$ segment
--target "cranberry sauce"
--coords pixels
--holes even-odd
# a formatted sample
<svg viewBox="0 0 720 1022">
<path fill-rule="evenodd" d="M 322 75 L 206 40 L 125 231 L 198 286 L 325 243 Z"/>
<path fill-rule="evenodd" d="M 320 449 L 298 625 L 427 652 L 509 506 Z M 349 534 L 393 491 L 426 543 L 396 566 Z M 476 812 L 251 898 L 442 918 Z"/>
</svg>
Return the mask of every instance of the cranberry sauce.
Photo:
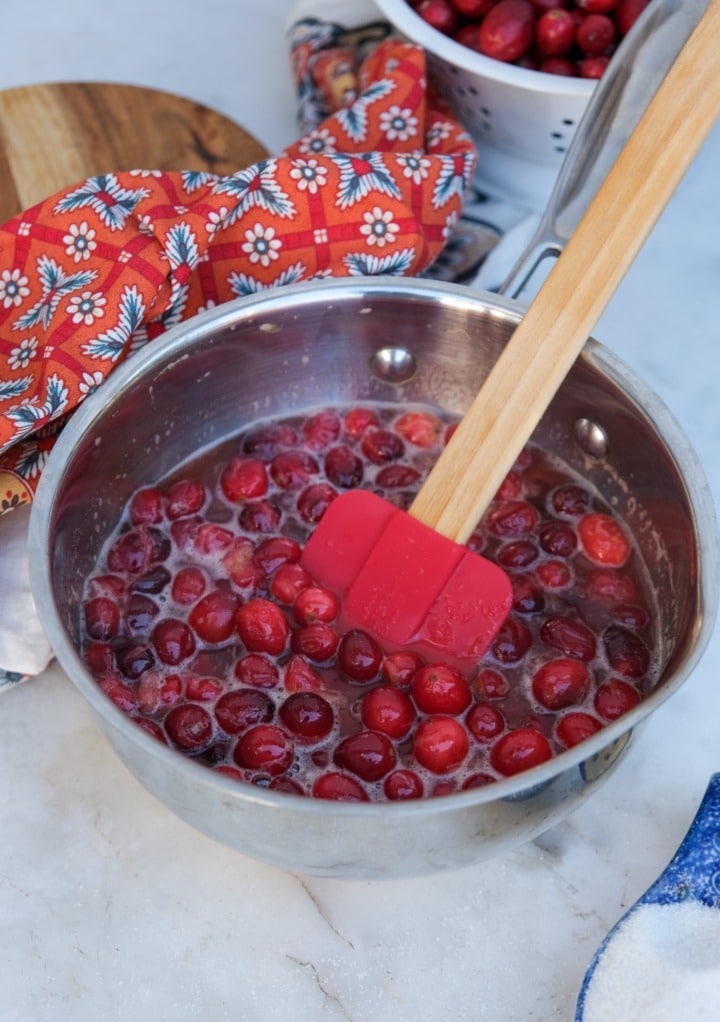
<svg viewBox="0 0 720 1022">
<path fill-rule="evenodd" d="M 469 547 L 500 564 L 513 580 L 514 607 L 486 656 L 467 677 L 449 664 L 426 664 L 409 650 L 382 651 L 365 632 L 337 630 L 338 599 L 310 578 L 299 563 L 302 546 L 335 496 L 346 487 L 367 487 L 406 508 L 454 427 L 437 409 L 373 405 L 321 410 L 302 418 L 260 423 L 187 465 L 169 479 L 134 493 L 84 590 L 82 656 L 104 692 L 140 726 L 161 741 L 238 780 L 303 795 L 342 800 L 403 799 L 437 795 L 481 785 L 534 766 L 587 738 L 637 704 L 653 685 L 653 612 L 644 567 L 625 525 L 583 480 L 533 444 L 523 451 L 470 540 Z"/>
</svg>

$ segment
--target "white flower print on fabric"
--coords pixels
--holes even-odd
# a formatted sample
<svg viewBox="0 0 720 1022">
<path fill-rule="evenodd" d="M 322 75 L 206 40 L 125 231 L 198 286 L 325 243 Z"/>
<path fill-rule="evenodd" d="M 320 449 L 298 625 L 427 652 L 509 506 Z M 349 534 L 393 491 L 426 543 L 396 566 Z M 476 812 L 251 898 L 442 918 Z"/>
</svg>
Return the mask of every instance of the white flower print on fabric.
<svg viewBox="0 0 720 1022">
<path fill-rule="evenodd" d="M 79 224 L 71 224 L 68 229 L 68 233 L 63 238 L 63 242 L 66 246 L 65 252 L 68 256 L 72 256 L 74 263 L 89 259 L 91 253 L 97 246 L 95 239 L 96 231 L 90 227 L 85 220 Z"/>
<path fill-rule="evenodd" d="M 106 298 L 99 292 L 84 291 L 80 294 L 71 298 L 66 310 L 72 317 L 72 322 L 76 324 L 83 323 L 87 326 L 92 326 L 95 320 L 103 317 Z"/>
<path fill-rule="evenodd" d="M 130 176 L 145 178 L 149 177 L 158 178 L 162 177 L 162 171 L 158 170 L 134 169 L 129 171 Z"/>
<path fill-rule="evenodd" d="M 334 154 L 336 150 L 336 139 L 327 128 L 320 128 L 312 131 L 303 139 L 299 147 L 302 153 L 315 155 L 322 154 Z"/>
<path fill-rule="evenodd" d="M 452 131 L 452 126 L 446 122 L 440 122 L 438 121 L 431 126 L 427 133 L 426 138 L 427 149 L 430 151 L 451 135 Z"/>
<path fill-rule="evenodd" d="M 317 194 L 318 190 L 327 184 L 327 169 L 318 163 L 317 159 L 302 160 L 304 159 L 296 159 L 290 171 L 290 177 L 295 180 L 300 191 L 307 191 L 311 194 Z"/>
<path fill-rule="evenodd" d="M 23 339 L 18 346 L 12 349 L 7 361 L 9 366 L 12 370 L 25 369 L 30 363 L 36 354 L 38 349 L 37 337 L 32 337 Z"/>
<path fill-rule="evenodd" d="M 138 218 L 137 222 L 139 231 L 144 234 L 153 236 L 155 228 L 154 223 L 149 214 L 144 214 Z"/>
<path fill-rule="evenodd" d="M 29 296 L 28 280 L 27 276 L 22 275 L 20 269 L 16 268 L 11 271 L 5 269 L 0 276 L 0 298 L 3 308 L 8 308 L 21 305 L 24 299 Z"/>
<path fill-rule="evenodd" d="M 399 231 L 399 225 L 393 221 L 393 215 L 391 211 L 384 211 L 379 207 L 375 206 L 371 211 L 363 214 L 364 223 L 360 228 L 360 232 L 366 236 L 367 245 L 376 245 L 379 249 L 388 244 L 392 244 L 397 240 L 395 236 Z"/>
<path fill-rule="evenodd" d="M 427 179 L 429 173 L 429 169 L 432 165 L 432 161 L 423 155 L 421 151 L 415 152 L 416 153 L 397 155 L 397 163 L 403 168 L 403 177 L 411 180 L 415 184 L 421 184 L 423 180 Z"/>
<path fill-rule="evenodd" d="M 397 105 L 393 105 L 388 110 L 381 113 L 379 121 L 380 129 L 385 135 L 388 140 L 405 142 L 418 134 L 418 119 L 412 114 L 412 110 L 408 108 L 402 109 Z"/>
<path fill-rule="evenodd" d="M 105 377 L 103 373 L 99 371 L 95 371 L 92 373 L 84 372 L 82 379 L 79 383 L 79 390 L 81 394 L 80 400 L 82 400 L 95 391 L 104 381 Z"/>
<path fill-rule="evenodd" d="M 275 229 L 270 226 L 266 228 L 257 221 L 253 228 L 245 231 L 246 242 L 242 246 L 242 250 L 249 254 L 250 263 L 259 263 L 264 267 L 268 267 L 272 261 L 279 258 L 278 251 L 282 246 L 282 242 L 275 238 Z"/>
<path fill-rule="evenodd" d="M 204 226 L 210 238 L 219 230 L 228 227 L 227 219 L 229 214 L 229 209 L 225 206 L 221 206 L 217 211 L 213 210 L 208 215 L 208 220 Z"/>
<path fill-rule="evenodd" d="M 452 235 L 456 226 L 459 217 L 457 212 L 454 211 L 448 215 L 446 222 L 442 229 L 442 235 L 444 239 L 448 240 Z"/>
</svg>

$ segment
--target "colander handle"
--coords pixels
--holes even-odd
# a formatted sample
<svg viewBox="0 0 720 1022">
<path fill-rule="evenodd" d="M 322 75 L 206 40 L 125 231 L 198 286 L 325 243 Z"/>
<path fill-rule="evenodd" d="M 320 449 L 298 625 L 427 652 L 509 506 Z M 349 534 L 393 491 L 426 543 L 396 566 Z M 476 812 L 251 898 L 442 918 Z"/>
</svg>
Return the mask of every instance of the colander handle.
<svg viewBox="0 0 720 1022">
<path fill-rule="evenodd" d="M 532 239 L 499 289 L 499 293 L 516 299 L 532 280 L 533 290 L 537 289 L 551 267 L 549 261 L 560 254 L 668 71 L 707 7 L 708 0 L 652 0 L 619 47 L 594 91 L 563 162 L 545 211 Z"/>
</svg>

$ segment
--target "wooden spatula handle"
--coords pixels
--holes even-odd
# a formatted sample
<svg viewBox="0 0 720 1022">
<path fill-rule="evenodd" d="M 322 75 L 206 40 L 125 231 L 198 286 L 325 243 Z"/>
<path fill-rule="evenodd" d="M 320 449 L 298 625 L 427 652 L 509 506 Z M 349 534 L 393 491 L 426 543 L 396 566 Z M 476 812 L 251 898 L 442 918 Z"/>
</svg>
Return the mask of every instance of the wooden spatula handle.
<svg viewBox="0 0 720 1022">
<path fill-rule="evenodd" d="M 467 540 L 568 372 L 614 292 L 720 114 L 720 76 L 717 57 L 720 34 L 720 0 L 712 0 L 650 104 L 527 312 L 519 323 L 489 376 L 409 509 L 416 518 L 459 543 Z"/>
</svg>

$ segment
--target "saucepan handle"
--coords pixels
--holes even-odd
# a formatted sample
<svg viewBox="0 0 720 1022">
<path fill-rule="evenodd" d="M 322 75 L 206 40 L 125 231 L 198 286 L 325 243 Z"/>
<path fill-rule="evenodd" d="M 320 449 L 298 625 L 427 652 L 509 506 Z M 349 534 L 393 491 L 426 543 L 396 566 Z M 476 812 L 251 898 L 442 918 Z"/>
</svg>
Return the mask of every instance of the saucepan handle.
<svg viewBox="0 0 720 1022">
<path fill-rule="evenodd" d="M 532 239 L 499 289 L 499 293 L 517 299 L 530 282 L 538 286 L 542 279 L 541 269 L 543 262 L 546 276 L 552 260 L 559 255 L 666 74 L 707 7 L 707 0 L 650 0 L 649 4 L 620 45 L 594 91 L 567 153 L 544 213 Z"/>
</svg>

